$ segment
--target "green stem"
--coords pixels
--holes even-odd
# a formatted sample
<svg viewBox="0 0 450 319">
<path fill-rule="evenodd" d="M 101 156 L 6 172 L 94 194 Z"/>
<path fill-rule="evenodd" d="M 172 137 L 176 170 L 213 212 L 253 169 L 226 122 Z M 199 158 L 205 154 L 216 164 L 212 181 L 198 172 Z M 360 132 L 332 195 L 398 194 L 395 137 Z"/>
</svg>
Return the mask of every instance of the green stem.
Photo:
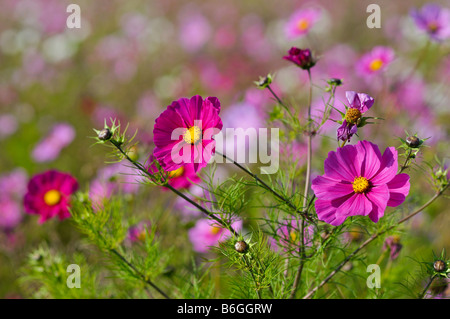
<svg viewBox="0 0 450 319">
<path fill-rule="evenodd" d="M 123 256 L 115 249 L 114 248 L 109 250 L 120 259 L 131 269 L 139 276 L 141 280 L 149 285 L 157 291 L 164 297 L 167 299 L 171 298 L 165 293 L 151 281 L 144 276 L 140 271 Z"/>
<path fill-rule="evenodd" d="M 311 113 L 312 91 L 312 81 L 311 72 L 308 68 L 308 74 L 310 86 L 309 89 L 308 114 L 307 146 L 307 159 L 306 178 L 304 190 L 303 201 L 303 206 L 307 213 L 308 207 L 307 208 L 311 171 L 312 149 L 312 124 Z M 299 250 L 300 260 L 300 264 L 297 271 L 289 299 L 293 299 L 298 288 L 300 281 L 305 261 L 306 263 L 305 252 L 304 234 L 305 224 L 305 220 L 302 220 L 300 231 L 300 235 L 301 241 Z"/>
<path fill-rule="evenodd" d="M 427 291 L 436 277 L 437 276 L 432 276 L 426 286 L 422 293 L 420 294 L 418 299 L 423 299 L 425 296 Z"/>
</svg>

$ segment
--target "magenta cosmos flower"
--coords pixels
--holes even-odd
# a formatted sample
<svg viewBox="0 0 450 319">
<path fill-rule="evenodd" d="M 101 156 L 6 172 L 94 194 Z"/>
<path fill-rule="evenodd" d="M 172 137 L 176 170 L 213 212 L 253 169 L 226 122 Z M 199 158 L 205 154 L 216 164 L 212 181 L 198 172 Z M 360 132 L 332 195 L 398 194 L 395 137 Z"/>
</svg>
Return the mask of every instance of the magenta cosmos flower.
<svg viewBox="0 0 450 319">
<path fill-rule="evenodd" d="M 383 46 L 376 46 L 369 52 L 363 55 L 357 63 L 357 70 L 361 76 L 366 77 L 371 77 L 385 70 L 389 64 L 393 61 L 395 56 L 394 52 L 391 48 Z"/>
<path fill-rule="evenodd" d="M 50 170 L 40 174 L 36 175 L 29 181 L 24 199 L 25 211 L 30 214 L 36 214 L 40 215 L 39 223 L 42 223 L 51 218 L 58 216 L 60 220 L 70 217 L 69 207 L 70 205 L 70 197 L 78 188 L 78 183 L 71 175 L 54 170 Z"/>
<path fill-rule="evenodd" d="M 313 59 L 311 51 L 308 49 L 300 49 L 296 47 L 292 47 L 288 52 L 288 55 L 283 57 L 283 59 L 287 60 L 292 62 L 301 68 L 307 70 L 311 68 L 315 65 L 316 61 Z"/>
<path fill-rule="evenodd" d="M 450 37 L 450 10 L 446 8 L 443 8 L 439 5 L 430 3 L 431 4 L 426 4 L 419 10 L 414 9 L 411 11 L 411 15 L 417 27 L 421 30 L 427 33 L 433 40 L 440 41 L 444 40 Z"/>
<path fill-rule="evenodd" d="M 349 106 L 346 111 L 343 121 L 342 125 L 338 128 L 337 132 L 337 136 L 338 140 L 346 141 L 350 141 L 351 137 L 357 132 L 358 123 L 360 122 L 362 115 L 370 109 L 374 103 L 374 99 L 370 96 L 364 93 L 357 93 L 353 91 L 346 91 L 346 97 L 349 103 Z"/>
<path fill-rule="evenodd" d="M 214 222 L 208 219 L 200 219 L 193 228 L 190 229 L 188 234 L 194 250 L 197 252 L 203 253 L 207 252 L 210 247 L 217 245 L 219 241 L 225 240 L 231 236 L 231 232 L 227 229 L 220 227 Z M 232 223 L 232 227 L 237 231 L 242 228 L 242 222 L 243 221 L 239 220 Z"/>
<path fill-rule="evenodd" d="M 321 15 L 321 10 L 314 8 L 309 8 L 307 9 L 302 9 L 295 12 L 291 16 L 289 20 L 286 25 L 286 29 L 285 29 L 288 39 L 294 39 L 302 36 L 308 33 L 311 28 L 319 19 Z"/>
<path fill-rule="evenodd" d="M 219 133 L 223 125 L 219 115 L 221 106 L 219 100 L 215 97 L 209 97 L 205 99 L 198 95 L 190 99 L 182 98 L 173 102 L 156 120 L 153 132 L 155 146 L 154 155 L 165 171 L 174 171 L 186 164 L 193 164 L 195 173 L 206 166 L 215 151 L 216 143 L 212 136 Z"/>
<path fill-rule="evenodd" d="M 200 178 L 197 174 L 194 169 L 194 165 L 192 163 L 188 163 L 179 167 L 175 170 L 167 172 L 169 179 L 168 184 L 177 189 L 183 189 L 188 188 L 194 184 L 201 182 Z M 154 174 L 158 173 L 158 169 L 154 162 L 155 156 L 151 155 L 148 162 L 152 164 L 147 168 L 150 173 Z"/>
<path fill-rule="evenodd" d="M 409 192 L 410 184 L 408 174 L 397 174 L 398 167 L 397 152 L 394 147 L 388 147 L 381 156 L 378 146 L 367 141 L 360 141 L 355 145 L 349 145 L 339 148 L 336 152 L 330 151 L 324 163 L 325 174 L 317 177 L 312 181 L 312 188 L 317 198 L 315 206 L 319 219 L 333 225 L 341 225 L 347 217 L 358 215 L 367 216 L 375 223 L 382 217 L 387 206 L 395 207 L 402 204 Z"/>
</svg>

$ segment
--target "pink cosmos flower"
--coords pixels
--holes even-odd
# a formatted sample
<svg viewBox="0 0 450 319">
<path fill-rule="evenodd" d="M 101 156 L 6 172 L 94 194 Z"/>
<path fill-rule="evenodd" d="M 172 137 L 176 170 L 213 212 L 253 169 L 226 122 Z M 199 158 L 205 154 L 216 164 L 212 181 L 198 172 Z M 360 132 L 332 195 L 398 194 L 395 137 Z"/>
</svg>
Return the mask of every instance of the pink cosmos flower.
<svg viewBox="0 0 450 319">
<path fill-rule="evenodd" d="M 383 46 L 376 46 L 369 52 L 365 54 L 361 57 L 357 63 L 356 68 L 358 72 L 362 77 L 369 78 L 385 70 L 389 64 L 393 61 L 395 56 L 394 52 L 391 48 Z"/>
<path fill-rule="evenodd" d="M 290 61 L 297 65 L 299 67 L 303 69 L 308 70 L 314 66 L 316 62 L 314 58 L 312 56 L 310 49 L 300 49 L 296 47 L 292 47 L 288 52 L 288 55 L 283 57 L 283 59 Z"/>
<path fill-rule="evenodd" d="M 203 253 L 207 252 L 210 246 L 214 246 L 218 244 L 219 241 L 225 240 L 231 236 L 231 232 L 229 230 L 222 228 L 217 225 L 212 221 L 208 219 L 201 219 L 197 221 L 195 226 L 188 231 L 189 238 L 193 245 L 193 248 L 196 252 Z M 242 222 L 243 221 L 239 220 L 232 223 L 232 227 L 237 231 L 242 228 Z"/>
<path fill-rule="evenodd" d="M 21 206 L 17 202 L 10 198 L 6 196 L 0 196 L 0 230 L 3 230 L 7 232 L 15 228 L 21 221 L 23 217 L 22 215 Z"/>
<path fill-rule="evenodd" d="M 147 235 L 147 230 L 149 230 L 151 226 L 151 225 L 149 221 L 144 221 L 132 226 L 128 229 L 127 236 L 127 240 L 132 243 L 140 241 L 144 241 Z"/>
<path fill-rule="evenodd" d="M 314 8 L 309 8 L 307 9 L 302 9 L 295 12 L 290 18 L 286 26 L 285 31 L 288 39 L 294 39 L 302 36 L 308 33 L 311 28 L 319 19 L 321 15 L 321 10 Z"/>
<path fill-rule="evenodd" d="M 336 152 L 330 151 L 324 163 L 325 174 L 314 179 L 311 186 L 317 198 L 315 206 L 319 219 L 335 226 L 343 223 L 347 217 L 358 215 L 367 216 L 375 223 L 382 217 L 387 206 L 395 207 L 402 204 L 409 192 L 410 184 L 408 174 L 397 174 L 398 166 L 398 157 L 396 149 L 392 147 L 387 148 L 382 156 L 380 152 L 378 146 L 367 141 L 360 141 L 355 145 L 349 145 L 339 148 Z"/>
<path fill-rule="evenodd" d="M 370 96 L 364 93 L 357 93 L 353 91 L 346 91 L 346 96 L 349 103 L 349 107 L 346 112 L 342 125 L 338 128 L 337 132 L 337 136 L 338 140 L 349 141 L 351 138 L 357 131 L 358 124 L 363 114 L 369 110 L 372 106 L 375 100 Z"/>
<path fill-rule="evenodd" d="M 40 215 L 39 223 L 42 223 L 51 218 L 58 216 L 60 220 L 70 217 L 69 209 L 70 203 L 70 197 L 78 188 L 78 184 L 75 178 L 68 174 L 54 170 L 50 170 L 32 177 L 28 184 L 26 193 L 24 199 L 24 203 L 25 211 L 30 214 L 36 214 Z"/>
<path fill-rule="evenodd" d="M 383 250 L 389 250 L 391 260 L 393 260 L 397 259 L 403 246 L 400 242 L 400 240 L 399 236 L 389 236 L 385 241 L 383 245 Z"/>
<path fill-rule="evenodd" d="M 167 108 L 156 120 L 153 132 L 155 148 L 154 155 L 165 171 L 173 171 L 188 163 L 193 164 L 195 173 L 206 166 L 215 151 L 215 141 L 212 136 L 216 134 L 222 129 L 223 124 L 219 116 L 220 108 L 220 101 L 215 97 L 209 97 L 205 99 L 198 95 L 190 99 L 182 98 L 177 101 L 172 102 Z"/>
<path fill-rule="evenodd" d="M 175 170 L 168 172 L 169 178 L 168 184 L 177 189 L 181 189 L 188 188 L 194 184 L 201 182 L 200 178 L 194 170 L 194 165 L 189 163 L 184 165 L 183 165 Z M 158 170 L 154 162 L 154 155 L 151 155 L 148 162 L 152 164 L 148 167 L 148 171 L 153 174 L 158 173 Z"/>
<path fill-rule="evenodd" d="M 444 40 L 450 37 L 450 10 L 446 8 L 442 8 L 439 4 L 428 3 L 423 6 L 420 10 L 414 9 L 411 11 L 411 15 L 416 25 L 420 30 L 425 32 L 429 35 L 431 39 L 438 41 Z"/>
<path fill-rule="evenodd" d="M 55 160 L 59 155 L 62 149 L 69 145 L 75 137 L 75 130 L 70 124 L 64 123 L 59 123 L 54 125 L 48 135 L 36 145 L 32 152 L 33 159 L 37 162 L 47 162 Z"/>
</svg>

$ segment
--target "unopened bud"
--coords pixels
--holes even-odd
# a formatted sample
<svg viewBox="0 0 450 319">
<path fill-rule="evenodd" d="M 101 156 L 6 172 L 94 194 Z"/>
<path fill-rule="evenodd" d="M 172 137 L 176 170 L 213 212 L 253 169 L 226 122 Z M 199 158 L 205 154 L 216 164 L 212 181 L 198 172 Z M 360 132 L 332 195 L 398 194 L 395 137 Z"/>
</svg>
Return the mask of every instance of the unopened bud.
<svg viewBox="0 0 450 319">
<path fill-rule="evenodd" d="M 446 264 L 445 262 L 441 260 L 438 260 L 434 262 L 433 267 L 436 272 L 441 272 L 445 271 L 447 267 L 446 268 Z"/>
<path fill-rule="evenodd" d="M 245 253 L 247 251 L 248 247 L 247 243 L 244 241 L 240 241 L 236 242 L 235 246 L 235 250 L 240 253 Z"/>
<path fill-rule="evenodd" d="M 112 138 L 112 132 L 107 128 L 103 128 L 98 134 L 98 138 L 101 140 L 106 141 Z"/>
<path fill-rule="evenodd" d="M 420 146 L 421 142 L 419 138 L 415 136 L 410 136 L 406 138 L 406 142 L 408 146 L 412 148 L 416 148 Z"/>
</svg>

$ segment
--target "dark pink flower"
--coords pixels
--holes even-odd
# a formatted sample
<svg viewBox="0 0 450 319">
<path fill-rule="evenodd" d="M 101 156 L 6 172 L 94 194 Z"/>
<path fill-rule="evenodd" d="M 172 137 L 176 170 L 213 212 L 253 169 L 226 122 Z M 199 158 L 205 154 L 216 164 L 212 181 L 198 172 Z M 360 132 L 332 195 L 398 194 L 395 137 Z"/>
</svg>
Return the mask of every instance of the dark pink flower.
<svg viewBox="0 0 450 319">
<path fill-rule="evenodd" d="M 307 49 L 301 49 L 294 47 L 293 47 L 288 51 L 288 55 L 283 57 L 283 59 L 287 60 L 292 62 L 298 66 L 303 69 L 308 69 L 312 68 L 315 64 L 316 62 L 312 56 L 311 50 Z"/>
<path fill-rule="evenodd" d="M 70 205 L 70 197 L 78 188 L 78 184 L 75 178 L 68 174 L 54 170 L 50 170 L 32 177 L 28 184 L 27 191 L 24 198 L 24 203 L 25 211 L 30 214 L 36 214 L 40 215 L 39 223 L 42 223 L 51 218 L 58 216 L 60 220 L 70 217 L 69 207 Z"/>
<path fill-rule="evenodd" d="M 413 9 L 411 12 L 411 15 L 417 27 L 421 30 L 427 33 L 432 39 L 437 41 L 441 41 L 450 37 L 450 10 L 446 8 L 443 8 L 438 4 L 429 3 L 424 5 L 420 10 Z"/>
<path fill-rule="evenodd" d="M 315 206 L 319 219 L 333 225 L 341 225 L 347 217 L 358 215 L 367 216 L 374 222 L 378 222 L 379 218 L 383 216 L 386 206 L 396 207 L 404 201 L 409 192 L 410 184 L 408 174 L 397 174 L 398 166 L 398 157 L 396 149 L 392 147 L 387 148 L 382 156 L 377 145 L 367 141 L 360 141 L 355 145 L 349 145 L 339 148 L 336 152 L 330 151 L 324 163 L 325 174 L 314 179 L 311 186 L 317 198 Z"/>
<path fill-rule="evenodd" d="M 172 102 L 167 108 L 156 120 L 153 132 L 155 148 L 154 155 L 165 171 L 173 171 L 188 163 L 193 164 L 195 173 L 206 166 L 215 150 L 215 141 L 212 136 L 219 133 L 223 125 L 219 116 L 220 108 L 220 101 L 215 97 L 209 97 L 205 99 L 198 95 L 190 99 L 182 98 L 177 101 Z"/>
<path fill-rule="evenodd" d="M 337 132 L 337 136 L 338 140 L 349 141 L 353 135 L 357 132 L 357 128 L 362 115 L 370 109 L 374 103 L 374 99 L 370 96 L 364 93 L 357 93 L 353 91 L 347 91 L 346 96 L 349 103 L 349 107 L 347 108 L 346 113 L 344 117 L 342 125 L 338 128 Z"/>
</svg>

